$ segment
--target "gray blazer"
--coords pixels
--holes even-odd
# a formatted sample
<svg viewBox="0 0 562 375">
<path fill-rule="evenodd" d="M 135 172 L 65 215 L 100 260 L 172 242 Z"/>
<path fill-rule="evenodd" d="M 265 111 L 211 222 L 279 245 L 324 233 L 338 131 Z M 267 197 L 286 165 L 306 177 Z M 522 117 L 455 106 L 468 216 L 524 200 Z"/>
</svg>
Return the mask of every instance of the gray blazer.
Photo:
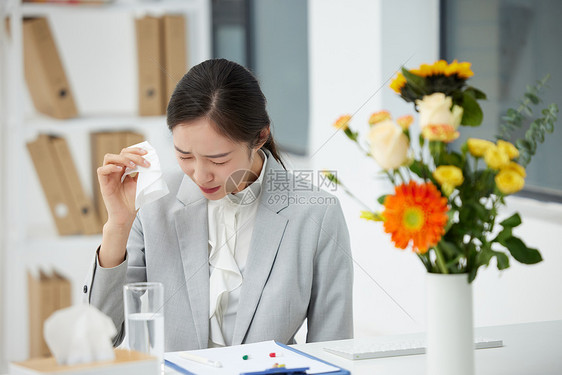
<svg viewBox="0 0 562 375">
<path fill-rule="evenodd" d="M 263 341 L 273 339 L 283 343 L 294 344 L 294 336 L 306 318 L 308 327 L 307 342 L 352 338 L 353 332 L 352 296 L 353 271 L 348 230 L 339 202 L 336 197 L 308 183 L 292 184 L 294 175 L 286 170 L 265 150 L 268 156 L 263 184 L 242 286 L 233 336 L 233 345 Z M 166 178 L 171 194 L 139 209 L 128 240 L 126 260 L 115 268 L 101 268 L 96 257 L 83 289 L 87 301 L 112 318 L 119 331 L 113 345 L 118 345 L 124 338 L 123 285 L 129 282 L 156 281 L 165 284 L 165 352 L 206 348 L 208 344 L 209 326 L 209 280 L 207 200 L 188 176 L 180 173 Z"/>
</svg>

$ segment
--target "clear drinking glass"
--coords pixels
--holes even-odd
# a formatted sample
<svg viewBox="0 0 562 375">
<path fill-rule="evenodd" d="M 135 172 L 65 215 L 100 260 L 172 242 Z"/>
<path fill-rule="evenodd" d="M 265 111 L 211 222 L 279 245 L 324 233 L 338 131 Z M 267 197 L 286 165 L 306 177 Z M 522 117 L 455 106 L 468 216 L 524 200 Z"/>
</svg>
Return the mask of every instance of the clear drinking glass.
<svg viewBox="0 0 562 375">
<path fill-rule="evenodd" d="M 124 300 L 125 330 L 129 349 L 147 353 L 157 357 L 161 363 L 163 363 L 164 349 L 164 291 L 163 284 L 156 282 L 127 283 L 123 288 Z"/>
</svg>

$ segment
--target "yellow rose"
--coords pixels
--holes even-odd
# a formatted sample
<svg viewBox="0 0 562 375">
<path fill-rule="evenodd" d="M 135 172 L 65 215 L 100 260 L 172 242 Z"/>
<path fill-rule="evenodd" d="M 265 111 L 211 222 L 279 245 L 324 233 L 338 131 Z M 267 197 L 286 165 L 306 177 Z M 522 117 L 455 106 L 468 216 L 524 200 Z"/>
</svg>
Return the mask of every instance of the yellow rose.
<svg viewBox="0 0 562 375">
<path fill-rule="evenodd" d="M 370 125 L 373 125 L 382 121 L 391 119 L 391 116 L 389 112 L 385 110 L 384 110 L 373 113 L 370 117 L 368 121 Z"/>
<path fill-rule="evenodd" d="M 468 149 L 471 154 L 476 157 L 483 157 L 488 148 L 494 146 L 493 142 L 487 141 L 487 140 L 472 138 L 468 138 L 467 143 Z"/>
<path fill-rule="evenodd" d="M 423 97 L 423 100 L 416 100 L 416 105 L 418 106 L 420 115 L 420 127 L 422 131 L 422 136 L 427 139 L 432 140 L 437 140 L 446 142 L 450 142 L 457 138 L 459 134 L 456 130 L 460 124 L 462 118 L 463 110 L 461 107 L 452 104 L 452 98 L 442 93 L 438 92 Z"/>
<path fill-rule="evenodd" d="M 453 188 L 460 185 L 464 182 L 464 178 L 461 169 L 455 166 L 440 166 L 433 172 L 433 176 L 437 181 L 441 185 L 449 185 Z"/>
<path fill-rule="evenodd" d="M 526 172 L 524 168 L 520 165 L 514 162 L 510 162 L 509 164 L 501 169 L 501 171 L 507 171 L 507 170 L 516 172 L 517 173 L 522 177 L 525 178 L 526 176 Z"/>
<path fill-rule="evenodd" d="M 396 169 L 405 163 L 408 159 L 408 153 L 409 143 L 408 139 L 400 127 L 390 120 L 385 120 L 371 127 L 369 134 L 370 148 L 371 154 L 378 164 L 384 169 Z"/>
<path fill-rule="evenodd" d="M 340 116 L 333 125 L 335 127 L 338 129 L 344 130 L 348 129 L 349 125 L 349 121 L 351 120 L 351 115 L 342 115 L 344 116 Z"/>
<path fill-rule="evenodd" d="M 511 143 L 506 141 L 500 140 L 498 140 L 497 145 L 497 146 L 509 156 L 510 160 L 512 160 L 518 157 L 519 155 L 519 150 Z"/>
<path fill-rule="evenodd" d="M 500 191 L 504 194 L 512 194 L 517 192 L 521 190 L 524 186 L 524 179 L 521 175 L 514 171 L 510 170 L 502 170 L 496 175 L 495 179 L 496 185 Z"/>
<path fill-rule="evenodd" d="M 484 155 L 484 159 L 486 163 L 490 168 L 498 170 L 508 165 L 510 161 L 508 154 L 497 146 L 493 145 L 487 149 Z"/>
</svg>

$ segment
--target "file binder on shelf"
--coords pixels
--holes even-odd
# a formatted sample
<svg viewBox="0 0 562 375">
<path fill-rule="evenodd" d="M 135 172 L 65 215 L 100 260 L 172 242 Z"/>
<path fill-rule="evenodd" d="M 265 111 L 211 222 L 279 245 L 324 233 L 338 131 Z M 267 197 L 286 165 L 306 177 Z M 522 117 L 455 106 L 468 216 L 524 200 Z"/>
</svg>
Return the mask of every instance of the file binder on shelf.
<svg viewBox="0 0 562 375">
<path fill-rule="evenodd" d="M 93 201 L 86 195 L 79 178 L 78 171 L 75 165 L 67 143 L 64 138 L 51 137 L 52 146 L 56 155 L 60 167 L 63 174 L 64 182 L 69 188 L 73 200 L 77 208 L 76 214 L 81 228 L 81 233 L 87 235 L 101 233 L 101 225 L 96 211 L 94 208 Z"/>
<path fill-rule="evenodd" d="M 73 235 L 82 233 L 80 223 L 76 218 L 78 207 L 72 197 L 70 187 L 65 181 L 64 176 L 48 135 L 41 134 L 35 141 L 27 143 L 27 147 L 33 162 L 35 169 L 40 181 L 43 191 L 47 200 L 59 234 L 62 235 Z"/>
<path fill-rule="evenodd" d="M 46 18 L 24 18 L 23 25 L 23 32 L 24 66 L 25 76 L 32 100 L 37 111 L 55 118 L 64 119 L 76 117 L 78 113 L 70 85 L 57 49 L 55 41 Z"/>
<path fill-rule="evenodd" d="M 164 100 L 163 104 L 165 112 L 170 98 L 176 86 L 179 81 L 187 71 L 187 53 L 186 22 L 185 16 L 181 15 L 164 15 L 161 20 L 163 33 L 164 75 L 163 79 L 165 88 L 164 95 Z"/>
<path fill-rule="evenodd" d="M 147 16 L 135 20 L 137 47 L 138 75 L 139 113 L 142 116 L 159 116 L 165 113 L 164 102 L 164 74 L 161 72 L 163 64 L 162 31 L 160 19 L 156 17 Z"/>
<path fill-rule="evenodd" d="M 94 209 L 93 202 L 86 194 L 81 183 L 66 140 L 63 138 L 42 134 L 34 141 L 27 143 L 27 147 L 30 154 L 52 214 L 59 234 L 63 235 L 86 234 L 94 234 L 102 232 L 98 216 Z"/>
<path fill-rule="evenodd" d="M 103 165 L 104 156 L 109 153 L 114 154 L 119 154 L 123 148 L 142 142 L 146 139 L 142 134 L 129 131 L 123 131 L 119 132 L 98 132 L 90 134 L 93 190 L 94 192 L 94 204 L 102 227 L 107 220 L 107 211 L 101 193 L 97 176 L 97 169 Z"/>
<path fill-rule="evenodd" d="M 48 317 L 57 310 L 71 306 L 71 286 L 70 281 L 60 274 L 56 272 L 48 273 L 39 269 L 37 270 L 28 270 L 27 274 L 28 286 L 29 336 L 29 347 L 30 357 L 43 357 L 51 355 L 43 336 L 43 324 Z"/>
</svg>

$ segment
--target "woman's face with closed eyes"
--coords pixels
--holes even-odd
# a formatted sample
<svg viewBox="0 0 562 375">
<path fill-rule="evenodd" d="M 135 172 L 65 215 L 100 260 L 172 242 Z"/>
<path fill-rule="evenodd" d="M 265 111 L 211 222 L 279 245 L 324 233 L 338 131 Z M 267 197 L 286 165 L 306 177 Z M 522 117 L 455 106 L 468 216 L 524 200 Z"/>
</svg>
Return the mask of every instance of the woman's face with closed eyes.
<svg viewBox="0 0 562 375">
<path fill-rule="evenodd" d="M 175 126 L 172 131 L 173 141 L 176 155 L 179 164 L 184 173 L 190 177 L 199 187 L 206 198 L 212 200 L 222 199 L 225 195 L 242 190 L 260 174 L 263 162 L 262 157 L 257 153 L 262 144 L 250 150 L 246 143 L 236 143 L 216 131 L 208 118 L 203 117 L 192 121 Z M 236 171 L 253 171 L 236 186 L 232 182 L 232 177 Z M 240 172 L 235 175 L 240 176 Z"/>
</svg>

